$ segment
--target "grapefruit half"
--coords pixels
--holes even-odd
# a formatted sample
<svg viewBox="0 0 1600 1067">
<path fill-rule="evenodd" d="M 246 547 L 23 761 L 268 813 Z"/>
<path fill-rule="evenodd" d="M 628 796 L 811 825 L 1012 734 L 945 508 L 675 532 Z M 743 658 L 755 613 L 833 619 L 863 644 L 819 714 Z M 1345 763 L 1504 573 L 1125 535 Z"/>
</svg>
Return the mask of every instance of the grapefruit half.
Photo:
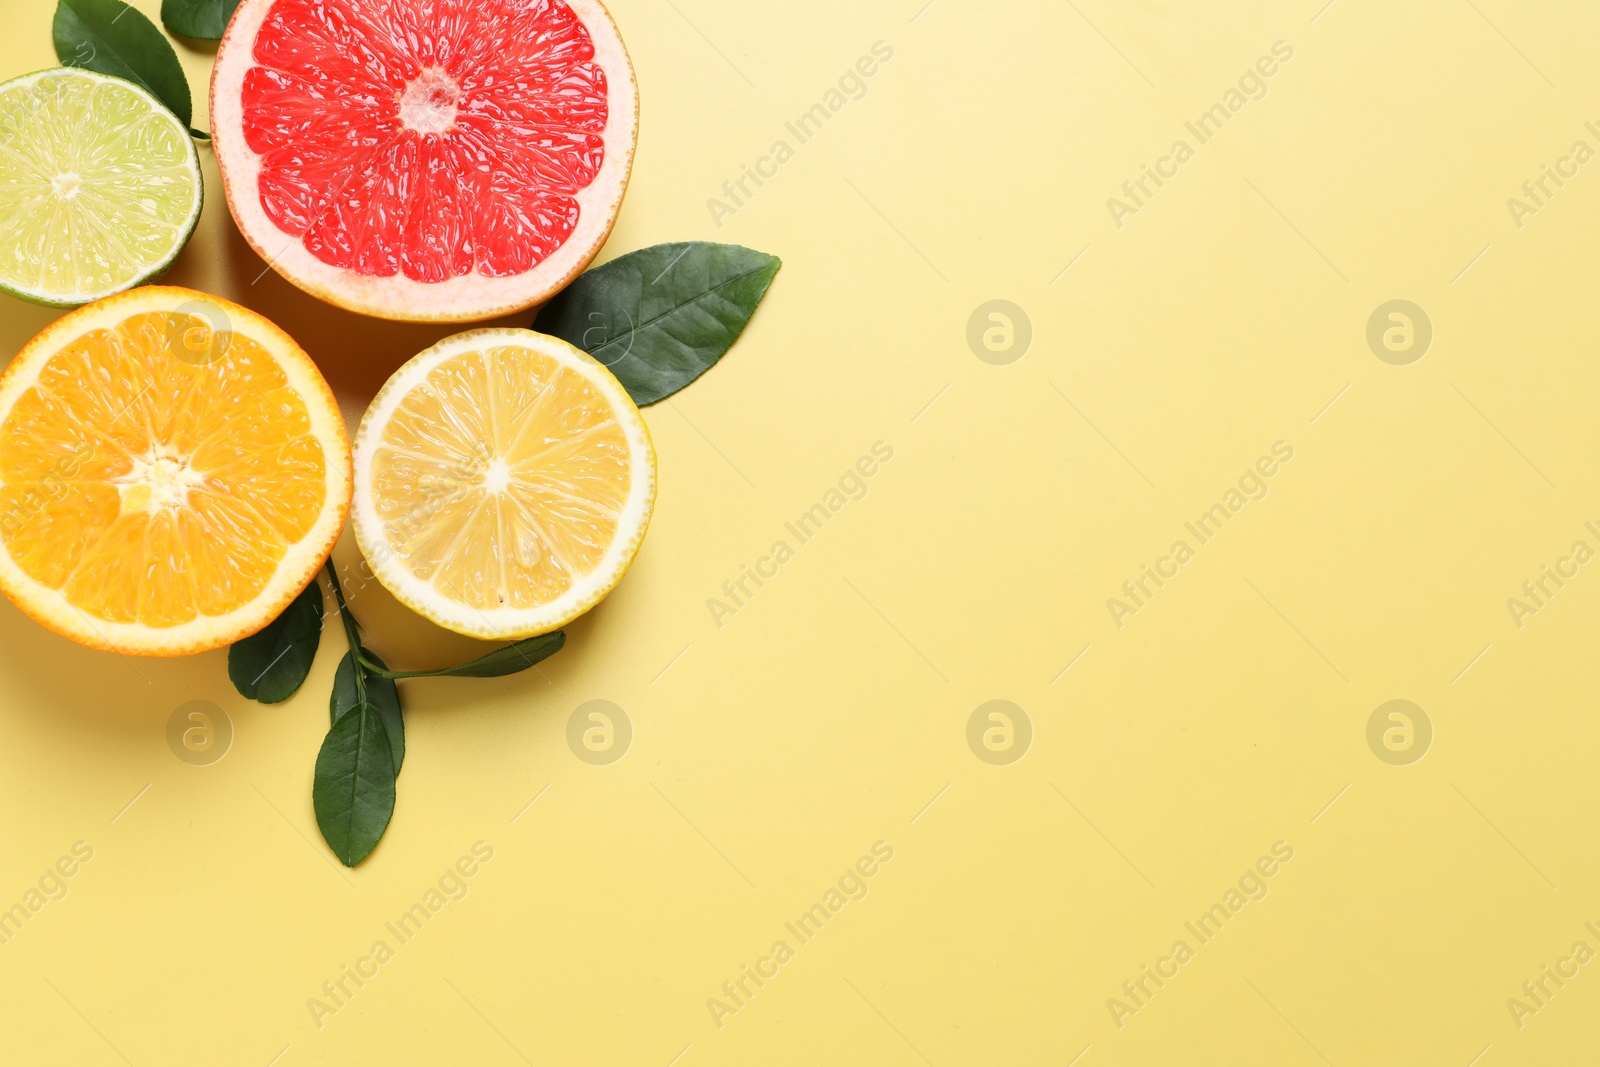
<svg viewBox="0 0 1600 1067">
<path fill-rule="evenodd" d="M 595 256 L 617 219 L 637 140 L 638 98 L 633 71 L 616 26 L 599 0 L 242 0 L 219 47 L 212 80 L 210 108 L 215 151 L 228 205 L 244 237 L 271 266 L 295 285 L 330 303 L 372 316 L 409 321 L 472 321 L 521 311 L 543 301 L 568 284 Z"/>
</svg>

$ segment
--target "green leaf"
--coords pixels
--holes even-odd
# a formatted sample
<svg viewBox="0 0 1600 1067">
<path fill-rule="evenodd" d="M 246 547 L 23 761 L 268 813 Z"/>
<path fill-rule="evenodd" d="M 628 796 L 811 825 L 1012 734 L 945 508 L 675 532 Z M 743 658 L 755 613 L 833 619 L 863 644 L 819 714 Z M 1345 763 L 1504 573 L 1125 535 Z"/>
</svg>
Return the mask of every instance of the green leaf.
<svg viewBox="0 0 1600 1067">
<path fill-rule="evenodd" d="M 320 585 L 313 580 L 280 616 L 257 633 L 234 644 L 229 650 L 228 667 L 230 679 L 242 696 L 265 703 L 277 703 L 285 700 L 299 688 L 310 671 L 319 644 L 323 614 L 323 597 Z"/>
<path fill-rule="evenodd" d="M 367 857 L 385 832 L 393 813 L 395 801 L 395 774 L 389 743 L 379 714 L 369 705 L 362 705 L 337 720 L 328 733 L 317 757 L 313 786 L 313 806 L 319 829 L 333 852 L 346 866 L 353 867 Z"/>
<path fill-rule="evenodd" d="M 654 403 L 685 387 L 714 365 L 739 337 L 781 266 L 779 258 L 739 246 L 700 242 L 677 242 L 635 251 L 587 272 L 549 302 L 536 317 L 534 329 L 562 338 L 606 364 L 640 406 Z"/>
<path fill-rule="evenodd" d="M 192 103 L 188 84 L 173 46 L 148 18 L 120 0 L 60 0 L 53 21 L 53 41 L 59 61 L 66 66 L 82 68 L 125 79 L 140 84 L 163 102 L 188 127 L 192 118 Z"/>
<path fill-rule="evenodd" d="M 163 0 L 161 11 L 162 22 L 171 33 L 188 38 L 207 40 L 220 40 L 231 16 L 241 0 Z"/>
<path fill-rule="evenodd" d="M 370 675 L 386 679 L 401 679 L 448 676 L 486 678 L 499 677 L 520 672 L 551 656 L 563 647 L 565 638 L 564 631 L 555 631 L 508 645 L 470 661 L 451 667 L 427 671 L 397 672 L 388 670 L 370 651 L 363 650 L 363 662 Z"/>
<path fill-rule="evenodd" d="M 365 695 L 367 704 L 377 713 L 390 743 L 393 769 L 397 776 L 403 764 L 405 749 L 404 726 L 397 686 L 393 680 L 362 668 L 365 672 Z M 361 701 L 356 678 L 357 667 L 353 652 L 347 652 L 338 665 L 330 701 L 331 723 L 336 724 L 344 716 L 359 706 Z M 382 667 L 384 662 L 369 650 L 363 650 L 364 657 Z"/>
</svg>

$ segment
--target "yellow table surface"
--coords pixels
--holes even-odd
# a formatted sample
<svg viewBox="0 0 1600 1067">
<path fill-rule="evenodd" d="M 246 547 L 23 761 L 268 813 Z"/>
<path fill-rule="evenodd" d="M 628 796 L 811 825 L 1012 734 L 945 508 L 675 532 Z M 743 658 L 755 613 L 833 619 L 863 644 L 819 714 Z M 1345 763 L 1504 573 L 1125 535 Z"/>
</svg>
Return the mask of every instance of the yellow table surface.
<svg viewBox="0 0 1600 1067">
<path fill-rule="evenodd" d="M 1600 1011 L 1596 623 L 1600 621 L 1599 328 L 1592 313 L 1600 222 L 1600 9 L 1550 0 L 1140 2 L 616 0 L 644 100 L 637 166 L 607 257 L 668 239 L 722 239 L 781 254 L 786 265 L 745 337 L 714 372 L 645 414 L 660 454 L 660 504 L 633 572 L 537 674 L 403 683 L 409 746 L 393 825 L 372 858 L 351 872 L 334 863 L 313 822 L 310 782 L 343 635 L 330 627 L 308 683 L 279 707 L 247 703 L 229 685 L 222 651 L 180 661 L 133 661 L 76 647 L 0 604 L 0 909 L 42 886 L 54 895 L 0 949 L 0 1061 L 9 1064 L 973 1064 L 1552 1065 L 1594 1055 Z M 451 329 L 377 323 L 319 304 L 270 272 L 236 234 L 204 147 L 208 201 L 199 231 L 168 279 L 236 299 L 285 326 L 324 368 L 353 424 L 387 373 Z M 417 620 L 372 584 L 352 604 L 391 664 L 438 666 L 484 649 Z M 177 708 L 196 699 L 222 708 L 235 733 L 226 757 L 204 768 L 175 759 L 166 734 Z M 53 64 L 47 1 L 0 0 L 4 76 Z M 620 706 L 632 730 L 623 758 L 597 766 L 567 740 L 574 711 L 596 699 Z M 58 313 L 4 302 L 0 337 L 11 354 Z M 202 123 L 211 52 L 180 44 Z M 787 126 L 819 102 L 829 117 L 804 143 Z M 786 527 L 820 503 L 828 521 L 804 542 Z M 732 200 L 722 187 L 759 164 L 771 175 Z M 875 48 L 891 55 L 869 79 L 840 79 Z"/>
</svg>

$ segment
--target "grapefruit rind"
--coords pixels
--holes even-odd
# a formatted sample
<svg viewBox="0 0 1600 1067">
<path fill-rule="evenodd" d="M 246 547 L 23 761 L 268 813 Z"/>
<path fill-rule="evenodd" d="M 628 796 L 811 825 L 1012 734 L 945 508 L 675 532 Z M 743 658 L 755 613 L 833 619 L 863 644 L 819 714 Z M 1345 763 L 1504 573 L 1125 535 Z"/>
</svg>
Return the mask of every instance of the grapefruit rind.
<svg viewBox="0 0 1600 1067">
<path fill-rule="evenodd" d="M 289 282 L 325 302 L 373 317 L 412 322 L 472 322 L 520 312 L 543 302 L 572 282 L 596 256 L 616 223 L 630 175 L 637 142 L 639 115 L 638 89 L 632 65 L 613 18 L 599 0 L 564 0 L 588 30 L 595 52 L 593 62 L 606 73 L 609 89 L 604 161 L 597 177 L 573 196 L 581 209 L 577 227 L 554 253 L 527 272 L 508 277 L 487 277 L 475 272 L 440 282 L 417 282 L 403 275 L 373 276 L 324 263 L 308 250 L 301 239 L 283 232 L 269 217 L 259 197 L 260 159 L 245 140 L 243 89 L 246 75 L 256 63 L 253 53 L 256 38 L 275 0 L 243 0 L 235 11 L 217 51 L 210 91 L 212 141 L 227 203 L 243 236 L 258 255 Z"/>
<path fill-rule="evenodd" d="M 555 630 L 591 609 L 615 588 L 630 567 L 645 537 L 656 496 L 656 457 L 647 426 L 636 405 L 610 371 L 592 356 L 557 338 L 518 328 L 485 328 L 450 336 L 405 363 L 380 390 L 358 427 L 354 448 L 356 475 L 351 517 L 356 541 L 378 581 L 409 608 L 438 625 L 458 633 L 485 640 L 515 640 Z M 629 492 L 618 519 L 616 535 L 598 564 L 557 599 L 529 608 L 479 608 L 446 596 L 404 566 L 384 532 L 384 521 L 377 512 L 372 483 L 375 452 L 381 447 L 384 430 L 404 399 L 440 364 L 461 354 L 502 346 L 530 348 L 580 374 L 604 397 L 627 440 L 631 459 Z"/>
<path fill-rule="evenodd" d="M 36 382 L 43 367 L 61 349 L 92 330 L 111 329 L 132 316 L 150 312 L 169 312 L 203 301 L 228 315 L 232 329 L 251 338 L 273 355 L 291 385 L 305 403 L 312 430 L 325 450 L 325 504 L 310 530 L 289 548 L 267 585 L 254 599 L 223 615 L 200 616 L 187 623 L 161 628 L 89 617 L 58 591 L 23 572 L 0 541 L 0 591 L 40 625 L 91 648 L 131 655 L 175 657 L 221 648 L 256 632 L 277 617 L 314 580 L 337 539 L 348 515 L 352 481 L 350 440 L 333 393 L 312 361 L 286 333 L 258 314 L 221 298 L 175 286 L 143 286 L 96 302 L 63 316 L 27 344 L 0 376 L 0 423 L 4 422 L 17 401 Z"/>
<path fill-rule="evenodd" d="M 57 308 L 76 308 L 113 294 L 126 291 L 160 276 L 169 268 L 190 240 L 201 216 L 204 202 L 204 184 L 197 151 L 189 131 L 155 96 L 136 83 L 82 68 L 58 67 L 34 72 L 0 82 L 0 96 L 46 79 L 76 79 L 92 84 L 108 85 L 138 98 L 149 108 L 152 120 L 169 124 L 185 151 L 184 167 L 192 177 L 194 189 L 193 203 L 185 217 L 174 222 L 175 232 L 170 248 L 160 257 L 138 265 L 125 281 L 104 289 L 74 292 L 52 292 L 20 284 L 0 274 L 0 291 L 30 303 Z M 27 126 L 7 131 L 8 139 L 35 137 L 40 133 L 35 121 Z"/>
</svg>

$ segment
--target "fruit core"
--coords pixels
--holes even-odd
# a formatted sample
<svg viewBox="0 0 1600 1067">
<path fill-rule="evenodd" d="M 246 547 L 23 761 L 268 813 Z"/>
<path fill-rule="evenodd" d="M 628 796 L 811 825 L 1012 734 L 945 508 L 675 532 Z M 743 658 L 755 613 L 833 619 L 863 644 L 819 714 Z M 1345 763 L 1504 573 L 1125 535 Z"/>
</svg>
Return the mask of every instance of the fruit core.
<svg viewBox="0 0 1600 1067">
<path fill-rule="evenodd" d="M 187 505 L 190 487 L 204 485 L 205 477 L 192 469 L 187 458 L 165 453 L 153 453 L 142 458 L 132 460 L 128 474 L 119 480 L 123 508 L 130 511 L 153 507 L 176 508 Z"/>
<path fill-rule="evenodd" d="M 509 466 L 504 459 L 496 458 L 489 466 L 484 479 L 484 487 L 486 491 L 493 493 L 502 493 L 506 491 L 510 483 L 511 479 Z"/>
<path fill-rule="evenodd" d="M 399 116 L 403 126 L 418 133 L 432 135 L 444 134 L 454 128 L 461 94 L 460 88 L 456 81 L 440 68 L 429 68 L 409 84 L 399 96 Z"/>
</svg>

